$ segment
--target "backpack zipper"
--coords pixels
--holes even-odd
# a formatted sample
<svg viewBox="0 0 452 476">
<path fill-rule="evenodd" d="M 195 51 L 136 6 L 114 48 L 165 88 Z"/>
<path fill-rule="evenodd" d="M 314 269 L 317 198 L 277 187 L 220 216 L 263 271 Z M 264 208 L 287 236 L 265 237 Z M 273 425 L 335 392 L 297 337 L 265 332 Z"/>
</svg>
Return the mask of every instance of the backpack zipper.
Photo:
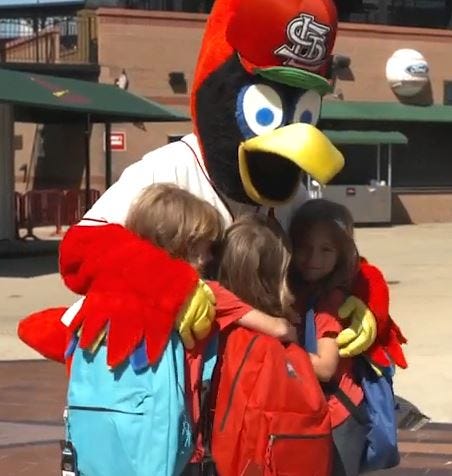
<svg viewBox="0 0 452 476">
<path fill-rule="evenodd" d="M 310 434 L 272 434 L 269 436 L 270 442 L 270 444 L 273 444 L 276 440 L 281 439 L 319 439 L 324 438 L 330 436 L 328 435 L 330 434 L 327 433 L 323 434 L 318 434 L 314 435 Z"/>
<path fill-rule="evenodd" d="M 231 409 L 234 395 L 235 389 L 238 383 L 240 375 L 247 359 L 250 353 L 252 348 L 259 337 L 259 335 L 255 335 L 249 343 L 246 349 L 242 360 L 235 376 L 234 377 L 232 385 L 230 394 L 229 395 L 228 402 L 220 427 L 220 431 L 223 431 L 229 414 Z"/>
<path fill-rule="evenodd" d="M 71 410 L 96 411 L 94 412 L 108 412 L 124 414 L 139 415 L 144 415 L 144 412 L 136 412 L 124 411 L 110 408 L 102 407 L 80 406 L 75 405 L 71 405 L 71 406 L 66 407 L 66 409 Z"/>
<path fill-rule="evenodd" d="M 315 435 L 308 434 L 304 435 L 284 434 L 269 434 L 269 443 L 266 450 L 265 457 L 265 462 L 267 467 L 271 468 L 271 456 L 273 447 L 275 443 L 278 439 L 293 439 L 291 440 L 299 439 L 303 440 L 304 439 L 319 439 L 326 438 L 331 435 L 327 433 L 323 434 L 319 434 Z"/>
</svg>

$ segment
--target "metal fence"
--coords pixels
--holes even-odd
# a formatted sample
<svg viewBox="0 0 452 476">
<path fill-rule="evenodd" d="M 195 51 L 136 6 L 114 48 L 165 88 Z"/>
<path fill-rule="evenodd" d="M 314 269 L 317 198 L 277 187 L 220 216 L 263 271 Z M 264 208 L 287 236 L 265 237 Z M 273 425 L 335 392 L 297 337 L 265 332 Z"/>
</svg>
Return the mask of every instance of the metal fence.
<svg viewBox="0 0 452 476">
<path fill-rule="evenodd" d="M 15 191 L 15 214 L 16 238 L 34 238 L 33 228 L 44 226 L 54 226 L 56 235 L 62 234 L 62 226 L 72 225 L 79 222 L 84 214 L 94 203 L 100 196 L 100 192 L 94 189 L 90 189 L 87 204 L 87 195 L 85 190 L 73 189 L 64 190 L 58 189 L 46 189 L 29 191 L 24 194 Z M 20 236 L 21 228 L 26 230 L 25 236 Z"/>
<path fill-rule="evenodd" d="M 61 17 L 0 19 L 0 62 L 71 63 L 97 64 L 97 36 L 96 19 L 93 15 L 84 17 Z"/>
</svg>

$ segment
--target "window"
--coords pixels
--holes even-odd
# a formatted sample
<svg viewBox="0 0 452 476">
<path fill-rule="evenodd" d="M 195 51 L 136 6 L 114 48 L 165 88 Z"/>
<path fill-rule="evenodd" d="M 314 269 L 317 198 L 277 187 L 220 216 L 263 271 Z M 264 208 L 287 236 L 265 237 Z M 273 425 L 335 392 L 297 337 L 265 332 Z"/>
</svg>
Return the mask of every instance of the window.
<svg viewBox="0 0 452 476">
<path fill-rule="evenodd" d="M 443 28 L 448 28 L 452 27 L 451 21 L 452 7 L 452 0 L 337 0 L 339 11 L 340 20 L 345 22 L 368 23 L 420 27 Z"/>
</svg>

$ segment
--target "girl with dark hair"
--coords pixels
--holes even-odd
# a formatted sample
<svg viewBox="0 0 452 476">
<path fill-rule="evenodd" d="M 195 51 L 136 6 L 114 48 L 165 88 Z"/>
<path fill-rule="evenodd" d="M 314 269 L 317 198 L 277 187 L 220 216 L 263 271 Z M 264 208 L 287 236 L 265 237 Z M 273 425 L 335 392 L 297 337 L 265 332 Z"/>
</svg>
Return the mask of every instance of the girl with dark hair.
<svg viewBox="0 0 452 476">
<path fill-rule="evenodd" d="M 339 317 L 339 309 L 349 294 L 359 269 L 359 257 L 353 238 L 353 220 L 348 210 L 341 205 L 323 199 L 308 201 L 297 211 L 292 220 L 289 232 L 293 248 L 293 255 L 290 267 L 290 278 L 291 286 L 297 298 L 296 306 L 301 315 L 305 315 L 309 309 L 313 310 L 317 342 L 317 351 L 310 354 L 315 373 L 321 382 L 330 382 L 336 388 L 345 393 L 358 409 L 363 403 L 363 390 L 354 380 L 352 372 L 352 360 L 348 358 L 340 358 L 336 338 L 343 328 L 343 322 Z M 335 452 L 333 476 L 357 476 L 366 440 L 366 428 L 354 419 L 334 394 L 326 391 L 332 423 Z"/>
</svg>

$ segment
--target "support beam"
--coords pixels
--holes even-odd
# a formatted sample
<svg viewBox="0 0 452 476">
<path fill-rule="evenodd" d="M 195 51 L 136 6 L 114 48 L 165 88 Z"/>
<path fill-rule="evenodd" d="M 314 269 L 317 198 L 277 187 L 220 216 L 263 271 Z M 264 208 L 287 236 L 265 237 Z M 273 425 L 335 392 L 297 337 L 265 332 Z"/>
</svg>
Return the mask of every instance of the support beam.
<svg viewBox="0 0 452 476">
<path fill-rule="evenodd" d="M 107 190 L 112 184 L 112 162 L 111 139 L 111 123 L 106 123 L 105 126 L 105 189 Z"/>
<path fill-rule="evenodd" d="M 14 166 L 14 149 L 13 145 L 14 135 L 14 121 L 13 106 L 0 103 L 0 240 L 14 240 L 16 235 L 15 230 L 15 217 L 14 194 L 15 189 Z"/>
<path fill-rule="evenodd" d="M 380 184 L 381 180 L 381 144 L 378 144 L 377 149 L 377 162 L 376 179 L 378 184 Z"/>
<path fill-rule="evenodd" d="M 85 201 L 84 214 L 91 208 L 90 197 L 91 170 L 90 153 L 91 124 L 90 120 L 90 116 L 91 115 L 87 114 L 85 120 L 84 140 L 85 156 Z"/>
<path fill-rule="evenodd" d="M 392 187 L 392 145 L 389 145 L 388 152 L 388 186 L 391 187 Z"/>
</svg>

